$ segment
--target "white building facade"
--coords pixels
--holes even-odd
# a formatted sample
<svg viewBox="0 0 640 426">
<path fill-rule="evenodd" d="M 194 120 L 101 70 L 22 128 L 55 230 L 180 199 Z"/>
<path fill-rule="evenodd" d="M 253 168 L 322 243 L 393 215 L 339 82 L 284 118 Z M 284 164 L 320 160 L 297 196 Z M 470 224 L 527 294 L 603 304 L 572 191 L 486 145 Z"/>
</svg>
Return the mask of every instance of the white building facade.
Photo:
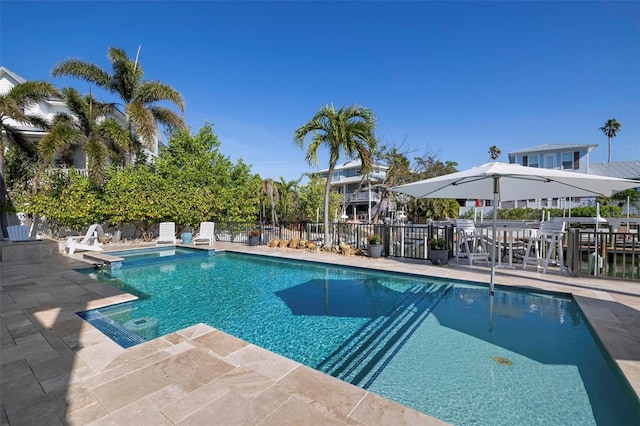
<svg viewBox="0 0 640 426">
<path fill-rule="evenodd" d="M 361 160 L 353 160 L 336 166 L 330 180 L 331 190 L 341 194 L 343 199 L 343 211 L 338 214 L 341 219 L 365 222 L 369 222 L 378 209 L 386 213 L 390 206 L 382 205 L 378 205 L 381 203 L 382 185 L 386 177 L 387 166 L 379 164 L 374 164 L 371 171 L 363 175 L 361 171 L 362 165 Z M 314 173 L 324 179 L 328 177 L 328 168 Z"/>
</svg>

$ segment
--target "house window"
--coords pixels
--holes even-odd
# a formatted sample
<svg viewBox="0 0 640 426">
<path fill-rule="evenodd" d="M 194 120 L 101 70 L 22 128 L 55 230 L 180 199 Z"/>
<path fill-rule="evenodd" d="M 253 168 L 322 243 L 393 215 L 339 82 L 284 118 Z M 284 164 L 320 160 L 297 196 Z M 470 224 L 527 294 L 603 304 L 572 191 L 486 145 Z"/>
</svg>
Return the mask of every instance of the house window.
<svg viewBox="0 0 640 426">
<path fill-rule="evenodd" d="M 573 152 L 566 152 L 562 153 L 562 169 L 569 170 L 575 170 L 579 169 L 580 165 L 579 164 L 579 160 L 580 156 L 578 151 Z"/>
<path fill-rule="evenodd" d="M 529 167 L 534 167 L 538 168 L 539 166 L 539 157 L 536 155 L 531 155 L 526 157 L 524 157 L 528 160 L 526 162 L 528 166 Z"/>
</svg>

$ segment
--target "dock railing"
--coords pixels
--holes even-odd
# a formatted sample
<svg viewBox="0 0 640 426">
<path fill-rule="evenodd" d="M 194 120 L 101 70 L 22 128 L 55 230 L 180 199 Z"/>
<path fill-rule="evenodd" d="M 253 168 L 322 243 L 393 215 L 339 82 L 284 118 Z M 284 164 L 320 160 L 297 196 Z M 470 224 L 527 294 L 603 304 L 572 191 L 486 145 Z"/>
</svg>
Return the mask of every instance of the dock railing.
<svg viewBox="0 0 640 426">
<path fill-rule="evenodd" d="M 567 264 L 574 275 L 638 281 L 640 277 L 640 237 L 637 230 L 620 231 L 614 232 L 608 229 L 598 230 L 599 231 L 573 228 L 569 230 L 567 241 Z"/>
</svg>

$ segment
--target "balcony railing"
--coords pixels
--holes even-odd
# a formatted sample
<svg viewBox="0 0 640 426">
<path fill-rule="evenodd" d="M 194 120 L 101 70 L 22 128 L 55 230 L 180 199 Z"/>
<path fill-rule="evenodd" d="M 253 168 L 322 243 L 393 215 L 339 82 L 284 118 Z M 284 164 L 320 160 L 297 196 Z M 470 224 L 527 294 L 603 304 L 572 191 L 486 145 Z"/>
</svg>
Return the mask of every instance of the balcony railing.
<svg viewBox="0 0 640 426">
<path fill-rule="evenodd" d="M 88 175 L 88 169 L 84 168 L 83 169 L 69 168 L 53 168 L 49 169 L 46 169 L 45 172 L 47 176 L 64 175 L 68 175 L 68 173 L 72 170 L 76 171 L 77 172 L 81 175 L 85 177 L 89 176 Z"/>
<path fill-rule="evenodd" d="M 381 199 L 380 194 L 373 192 L 369 193 L 368 191 L 364 191 L 364 192 L 345 194 L 343 199 L 347 202 L 367 202 L 369 201 L 378 203 Z"/>
</svg>

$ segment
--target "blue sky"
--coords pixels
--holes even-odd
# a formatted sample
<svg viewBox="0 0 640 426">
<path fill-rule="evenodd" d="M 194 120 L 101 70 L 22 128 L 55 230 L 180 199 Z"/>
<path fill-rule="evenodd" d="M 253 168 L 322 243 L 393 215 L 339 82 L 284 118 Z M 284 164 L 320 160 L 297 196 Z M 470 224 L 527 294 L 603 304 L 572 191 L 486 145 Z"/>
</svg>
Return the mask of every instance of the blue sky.
<svg viewBox="0 0 640 426">
<path fill-rule="evenodd" d="M 502 148 L 502 161 L 508 161 L 507 152 L 547 143 L 599 143 L 590 160 L 596 163 L 607 160 L 607 139 L 599 129 L 609 117 L 622 122 L 622 130 L 612 142 L 612 161 L 640 159 L 640 2 L 175 2 L 159 1 L 62 2 L 4 1 L 0 3 L 0 64 L 29 80 L 46 79 L 60 87 L 72 86 L 86 94 L 90 85 L 79 80 L 50 77 L 51 68 L 65 58 L 79 58 L 111 70 L 105 53 L 110 46 L 123 48 L 134 58 L 139 45 L 146 79 L 169 83 L 183 95 L 186 105 L 185 120 L 194 132 L 209 120 L 222 143 L 222 152 L 234 159 L 241 157 L 262 177 L 294 179 L 310 169 L 304 159 L 304 152 L 292 144 L 293 131 L 310 119 L 322 105 L 332 103 L 337 107 L 356 103 L 373 109 L 378 117 L 376 134 L 387 144 L 401 144 L 413 157 L 430 150 L 442 160 L 457 161 L 461 170 L 486 162 L 491 144 Z M 328 156 L 321 152 L 319 169 L 327 167 Z M 114 101 L 105 93 L 101 99 Z"/>
</svg>

